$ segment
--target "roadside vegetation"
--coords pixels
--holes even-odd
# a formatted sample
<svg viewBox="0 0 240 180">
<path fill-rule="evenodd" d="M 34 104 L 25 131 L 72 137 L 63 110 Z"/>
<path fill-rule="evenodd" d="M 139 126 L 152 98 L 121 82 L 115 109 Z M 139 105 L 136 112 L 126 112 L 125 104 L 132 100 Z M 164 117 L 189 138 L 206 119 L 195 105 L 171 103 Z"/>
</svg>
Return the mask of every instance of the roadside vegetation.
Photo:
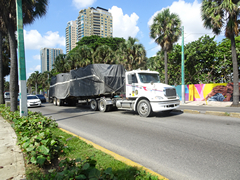
<svg viewBox="0 0 240 180">
<path fill-rule="evenodd" d="M 50 118 L 45 117 L 39 113 L 29 111 L 27 117 L 20 117 L 19 112 L 11 112 L 9 108 L 5 107 L 4 105 L 0 105 L 0 115 L 5 119 L 9 121 L 17 134 L 18 139 L 18 143 L 24 153 L 26 168 L 26 175 L 27 179 L 44 180 L 54 179 L 63 180 L 73 179 L 110 180 L 120 179 L 129 180 L 156 180 L 159 178 L 150 174 L 143 170 L 129 166 L 115 159 L 111 156 L 97 149 L 76 137 L 66 133 L 59 129 L 57 123 Z"/>
</svg>

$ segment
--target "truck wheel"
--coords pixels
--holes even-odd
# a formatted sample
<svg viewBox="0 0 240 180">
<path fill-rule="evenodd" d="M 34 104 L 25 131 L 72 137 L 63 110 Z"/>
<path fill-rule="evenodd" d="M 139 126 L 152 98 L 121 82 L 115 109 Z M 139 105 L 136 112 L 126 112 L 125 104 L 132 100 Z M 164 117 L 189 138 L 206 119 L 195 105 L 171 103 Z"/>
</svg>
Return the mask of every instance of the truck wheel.
<svg viewBox="0 0 240 180">
<path fill-rule="evenodd" d="M 53 103 L 53 99 L 51 98 L 49 98 L 49 103 Z"/>
<path fill-rule="evenodd" d="M 98 107 L 100 112 L 105 112 L 109 111 L 109 106 L 107 106 L 106 101 L 103 99 L 102 98 L 99 102 Z"/>
<path fill-rule="evenodd" d="M 57 99 L 56 102 L 57 107 L 58 106 L 62 106 L 63 102 L 62 104 L 63 101 L 61 99 Z"/>
<path fill-rule="evenodd" d="M 96 111 L 98 110 L 98 103 L 96 99 L 92 99 L 90 102 L 90 106 L 91 110 Z"/>
<path fill-rule="evenodd" d="M 144 99 L 142 100 L 138 103 L 137 108 L 138 114 L 142 117 L 147 117 L 151 116 L 152 112 L 151 106 L 149 102 L 150 101 L 148 101 Z"/>
<path fill-rule="evenodd" d="M 57 104 L 56 99 L 57 98 L 53 98 L 53 104 L 56 105 Z"/>
</svg>

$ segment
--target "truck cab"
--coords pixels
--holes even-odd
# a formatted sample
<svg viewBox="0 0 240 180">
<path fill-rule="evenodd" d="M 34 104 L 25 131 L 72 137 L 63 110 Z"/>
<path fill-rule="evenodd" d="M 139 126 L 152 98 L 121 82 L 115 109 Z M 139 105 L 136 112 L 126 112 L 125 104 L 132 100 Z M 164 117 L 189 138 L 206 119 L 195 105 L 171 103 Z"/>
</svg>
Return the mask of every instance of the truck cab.
<svg viewBox="0 0 240 180">
<path fill-rule="evenodd" d="M 153 112 L 168 111 L 168 112 L 178 107 L 179 107 L 180 103 L 179 97 L 177 96 L 176 89 L 173 87 L 166 84 L 161 83 L 159 77 L 159 73 L 155 71 L 143 70 L 134 70 L 132 71 L 128 71 L 125 76 L 126 78 L 126 99 L 132 101 L 132 109 L 136 111 L 141 115 L 139 116 L 148 116 Z"/>
</svg>

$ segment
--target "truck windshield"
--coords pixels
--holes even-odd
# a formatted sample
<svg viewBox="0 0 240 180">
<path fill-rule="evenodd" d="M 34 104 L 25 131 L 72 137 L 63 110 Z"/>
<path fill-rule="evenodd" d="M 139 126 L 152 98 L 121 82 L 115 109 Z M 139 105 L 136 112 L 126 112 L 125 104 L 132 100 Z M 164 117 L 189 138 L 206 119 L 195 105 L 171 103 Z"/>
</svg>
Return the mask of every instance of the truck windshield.
<svg viewBox="0 0 240 180">
<path fill-rule="evenodd" d="M 159 76 L 158 74 L 146 73 L 139 73 L 138 76 L 139 74 L 139 78 L 142 83 L 152 83 L 150 82 L 156 83 L 160 83 Z"/>
</svg>

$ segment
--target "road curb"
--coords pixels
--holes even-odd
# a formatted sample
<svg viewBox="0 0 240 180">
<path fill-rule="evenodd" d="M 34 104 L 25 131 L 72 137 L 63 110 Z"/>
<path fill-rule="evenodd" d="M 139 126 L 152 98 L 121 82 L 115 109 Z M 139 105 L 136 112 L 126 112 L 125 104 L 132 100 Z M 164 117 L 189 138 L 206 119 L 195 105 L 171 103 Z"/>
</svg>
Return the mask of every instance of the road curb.
<svg viewBox="0 0 240 180">
<path fill-rule="evenodd" d="M 240 118 L 240 113 L 230 112 L 231 113 L 226 112 L 214 111 L 210 111 L 202 112 L 195 110 L 183 109 L 185 110 L 175 110 L 175 112 L 179 112 L 180 111 L 186 113 L 197 114 L 201 114 L 199 113 L 204 114 L 210 115 L 221 116 L 228 116 L 236 118 Z"/>
<path fill-rule="evenodd" d="M 229 113 L 231 117 L 240 118 L 240 113 Z"/>
<path fill-rule="evenodd" d="M 200 111 L 194 110 L 184 109 L 183 112 L 186 113 L 196 114 L 200 114 Z"/>
<path fill-rule="evenodd" d="M 158 177 L 159 179 L 164 180 L 170 180 L 165 177 L 145 167 L 126 158 L 111 151 L 96 144 L 88 140 L 77 135 L 66 130 L 62 128 L 58 128 L 61 130 L 78 138 L 81 140 L 85 141 L 86 143 L 91 145 L 95 148 L 101 151 L 114 157 L 115 159 L 120 161 L 130 166 L 140 168 L 138 169 L 142 169 L 151 174 Z"/>
<path fill-rule="evenodd" d="M 228 116 L 228 113 L 224 112 L 214 111 L 207 111 L 204 113 L 210 115 L 223 116 Z"/>
</svg>

